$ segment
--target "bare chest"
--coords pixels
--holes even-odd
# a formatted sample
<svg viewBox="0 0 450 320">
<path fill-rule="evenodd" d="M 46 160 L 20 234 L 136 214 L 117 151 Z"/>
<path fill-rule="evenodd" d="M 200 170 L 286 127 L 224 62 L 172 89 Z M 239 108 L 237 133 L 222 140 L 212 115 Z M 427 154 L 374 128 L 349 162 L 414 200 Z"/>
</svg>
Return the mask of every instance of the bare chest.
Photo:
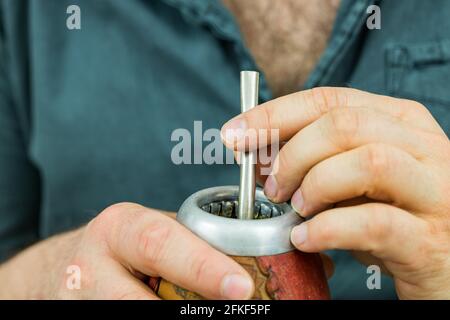
<svg viewBox="0 0 450 320">
<path fill-rule="evenodd" d="M 296 91 L 306 80 L 326 46 L 332 27 L 340 0 L 222 0 L 225 6 L 232 12 L 239 26 L 245 42 L 252 53 L 258 65 L 265 74 L 270 87 L 276 97 Z"/>
</svg>

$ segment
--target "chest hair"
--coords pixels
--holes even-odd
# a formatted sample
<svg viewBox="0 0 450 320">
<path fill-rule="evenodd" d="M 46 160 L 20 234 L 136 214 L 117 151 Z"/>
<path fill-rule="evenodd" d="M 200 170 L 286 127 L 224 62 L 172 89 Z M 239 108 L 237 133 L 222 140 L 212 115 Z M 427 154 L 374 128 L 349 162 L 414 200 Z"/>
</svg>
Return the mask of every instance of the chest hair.
<svg viewBox="0 0 450 320">
<path fill-rule="evenodd" d="M 338 6 L 340 0 L 221 0 L 234 16 L 238 24 L 245 42 L 258 65 L 265 74 L 270 87 L 275 96 L 285 95 L 299 90 L 316 64 L 327 44 L 333 25 Z"/>
</svg>

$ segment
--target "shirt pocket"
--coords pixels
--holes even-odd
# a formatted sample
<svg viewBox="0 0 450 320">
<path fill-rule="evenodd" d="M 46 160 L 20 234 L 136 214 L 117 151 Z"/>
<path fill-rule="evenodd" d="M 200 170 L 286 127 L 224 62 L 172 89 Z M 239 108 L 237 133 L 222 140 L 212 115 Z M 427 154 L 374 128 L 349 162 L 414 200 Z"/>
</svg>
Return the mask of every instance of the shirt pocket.
<svg viewBox="0 0 450 320">
<path fill-rule="evenodd" d="M 450 132 L 450 39 L 406 44 L 396 43 L 388 45 L 385 50 L 385 85 L 389 95 L 418 101 L 426 106 L 441 125 L 448 135 Z"/>
</svg>

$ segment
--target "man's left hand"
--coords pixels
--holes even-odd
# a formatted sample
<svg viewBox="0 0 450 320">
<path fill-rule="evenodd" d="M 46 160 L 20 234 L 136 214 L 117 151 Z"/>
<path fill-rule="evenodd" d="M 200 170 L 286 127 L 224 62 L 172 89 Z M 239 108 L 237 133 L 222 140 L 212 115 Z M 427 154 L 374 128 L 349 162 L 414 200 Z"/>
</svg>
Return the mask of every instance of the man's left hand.
<svg viewBox="0 0 450 320">
<path fill-rule="evenodd" d="M 345 249 L 355 251 L 360 259 L 372 264 L 376 262 L 394 277 L 399 298 L 450 298 L 450 141 L 443 130 L 425 107 L 417 102 L 378 95 L 347 88 L 316 88 L 275 99 L 234 118 L 222 127 L 222 136 L 226 137 L 225 144 L 237 151 L 268 147 L 269 141 L 258 141 L 245 133 L 250 129 L 278 129 L 280 141 L 286 142 L 277 155 L 277 170 L 267 177 L 260 176 L 267 196 L 276 203 L 291 199 L 291 204 L 300 215 L 313 218 L 295 227 L 290 237 L 295 246 L 302 251 L 313 252 L 331 249 Z M 244 134 L 230 135 L 226 129 L 244 129 Z"/>
</svg>

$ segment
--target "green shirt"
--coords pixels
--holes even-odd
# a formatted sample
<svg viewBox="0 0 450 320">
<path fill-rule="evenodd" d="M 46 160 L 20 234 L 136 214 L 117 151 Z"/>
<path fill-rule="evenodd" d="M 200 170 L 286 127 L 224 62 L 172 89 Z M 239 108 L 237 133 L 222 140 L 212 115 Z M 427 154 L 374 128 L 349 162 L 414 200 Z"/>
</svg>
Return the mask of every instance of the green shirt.
<svg viewBox="0 0 450 320">
<path fill-rule="evenodd" d="M 0 258 L 4 259 L 36 241 L 86 223 L 108 205 L 122 201 L 137 202 L 150 207 L 175 211 L 186 197 L 197 190 L 216 185 L 238 184 L 238 167 L 231 165 L 175 165 L 171 160 L 171 133 L 178 128 L 193 130 L 194 120 L 203 120 L 203 129 L 218 128 L 227 120 L 239 112 L 239 71 L 245 69 L 259 70 L 243 41 L 233 17 L 217 0 L 69 0 L 26 1 L 22 0 L 0 0 Z M 450 34 L 450 0 L 427 1 L 415 0 L 376 1 L 381 8 L 381 30 L 367 30 L 367 7 L 374 1 L 368 0 L 353 1 L 343 0 L 327 50 L 303 87 L 308 88 L 325 85 L 354 87 L 373 92 L 418 100 L 427 106 L 448 134 L 450 130 Z M 395 298 L 391 280 L 383 277 L 382 290 L 368 290 L 366 269 L 343 252 L 331 252 L 338 266 L 330 284 L 334 298 Z M 67 6 L 77 4 L 81 10 L 81 31 L 66 28 Z M 260 102 L 270 100 L 271 93 L 262 75 L 260 94 Z"/>
</svg>

